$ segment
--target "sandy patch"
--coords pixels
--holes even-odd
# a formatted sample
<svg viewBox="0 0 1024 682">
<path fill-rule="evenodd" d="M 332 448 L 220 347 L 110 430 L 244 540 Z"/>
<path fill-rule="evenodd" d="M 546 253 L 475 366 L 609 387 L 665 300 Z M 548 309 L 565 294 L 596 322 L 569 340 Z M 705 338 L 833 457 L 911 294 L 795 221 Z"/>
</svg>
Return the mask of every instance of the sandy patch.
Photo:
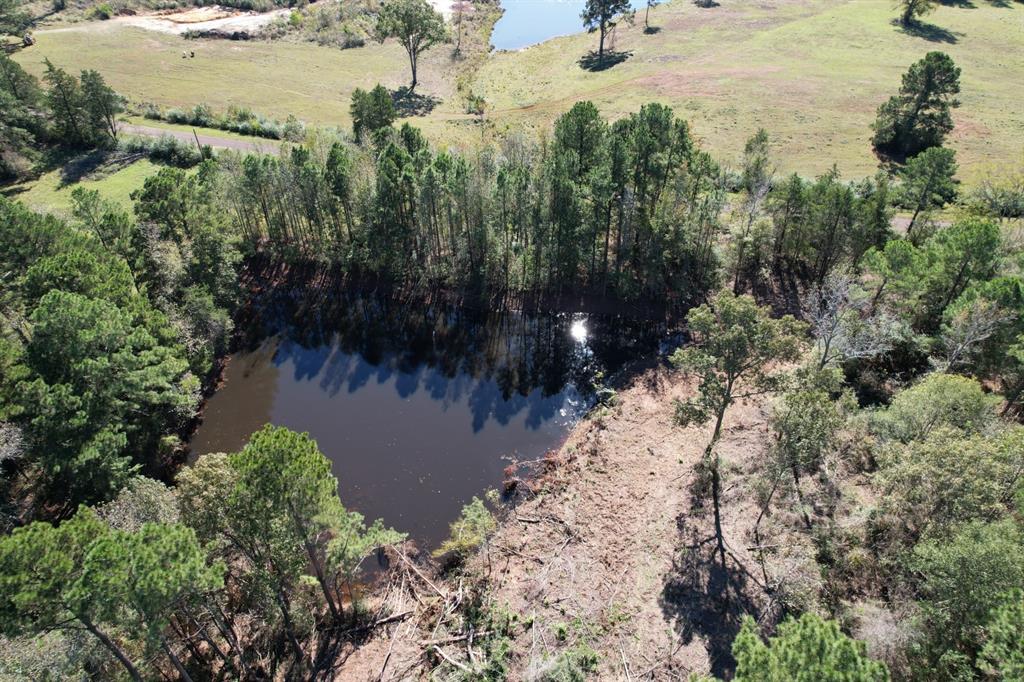
<svg viewBox="0 0 1024 682">
<path fill-rule="evenodd" d="M 263 13 L 249 12 L 239 12 L 218 6 L 208 6 L 174 13 L 129 16 L 115 18 L 106 23 L 126 25 L 164 33 L 181 35 L 188 31 L 201 31 L 218 30 L 226 33 L 243 32 L 254 32 L 264 27 L 279 17 L 288 15 L 292 10 L 285 8 Z"/>
<path fill-rule="evenodd" d="M 453 14 L 455 5 L 461 0 L 427 0 L 433 9 L 442 15 L 446 20 L 450 20 Z M 468 2 L 464 2 L 463 5 L 467 7 L 471 4 Z"/>
</svg>

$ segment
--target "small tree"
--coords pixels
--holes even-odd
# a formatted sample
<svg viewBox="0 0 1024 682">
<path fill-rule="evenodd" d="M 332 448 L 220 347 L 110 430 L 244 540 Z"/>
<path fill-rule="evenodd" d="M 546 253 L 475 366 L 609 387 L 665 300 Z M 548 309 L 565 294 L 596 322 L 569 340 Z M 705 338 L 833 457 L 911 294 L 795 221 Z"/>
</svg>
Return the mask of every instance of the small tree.
<svg viewBox="0 0 1024 682">
<path fill-rule="evenodd" d="M 0 35 L 8 34 L 15 35 L 19 33 L 31 24 L 31 15 L 23 9 L 24 5 L 17 0 L 0 0 Z"/>
<path fill-rule="evenodd" d="M 61 143 L 73 146 L 86 146 L 89 142 L 89 123 L 79 82 L 64 70 L 56 67 L 47 58 L 45 62 L 46 70 L 43 78 L 48 87 L 46 98 L 47 106 L 56 135 Z"/>
<path fill-rule="evenodd" d="M 943 147 L 928 148 L 907 162 L 900 175 L 902 182 L 899 195 L 899 203 L 905 208 L 914 210 L 907 228 L 907 236 L 913 241 L 915 237 L 914 228 L 919 217 L 932 209 L 940 208 L 955 198 L 958 186 L 954 179 L 957 169 L 954 151 Z"/>
<path fill-rule="evenodd" d="M 454 561 L 462 562 L 486 542 L 497 526 L 496 518 L 480 498 L 474 496 L 469 504 L 463 506 L 460 517 L 451 523 L 449 537 L 432 553 L 435 558 L 451 555 Z"/>
<path fill-rule="evenodd" d="M 271 572 L 292 582 L 308 567 L 312 569 L 334 620 L 340 620 L 341 608 L 333 585 L 334 567 L 350 576 L 358 562 L 375 546 L 394 543 L 401 538 L 397 533 L 385 531 L 379 523 L 367 531 L 361 515 L 345 510 L 337 495 L 337 479 L 330 472 L 331 465 L 308 435 L 269 425 L 253 435 L 248 445 L 239 453 L 230 457 L 229 462 L 237 477 L 229 502 L 233 515 L 232 524 L 242 530 L 242 534 L 268 546 Z M 333 562 L 340 555 L 329 547 L 329 538 L 334 535 L 333 544 L 346 546 L 343 562 Z"/>
<path fill-rule="evenodd" d="M 927 148 L 941 145 L 945 137 L 954 128 L 950 110 L 960 105 L 955 97 L 960 91 L 960 70 L 949 56 L 941 52 L 933 51 L 911 66 L 903 77 L 900 92 L 879 107 L 876 120 L 873 125 L 873 145 L 879 152 L 912 156 Z"/>
<path fill-rule="evenodd" d="M 932 373 L 913 386 L 898 393 L 887 409 L 876 414 L 872 419 L 872 428 L 882 438 L 905 443 L 924 440 L 933 431 L 944 425 L 958 430 L 967 435 L 981 433 L 993 424 L 996 418 L 995 408 L 998 401 L 997 397 L 986 394 L 976 380 L 960 376 L 941 373 Z"/>
<path fill-rule="evenodd" d="M 84 107 L 92 130 L 97 137 L 108 136 L 111 143 L 116 143 L 118 132 L 117 115 L 123 111 L 123 98 L 107 85 L 102 76 L 94 70 L 86 70 L 81 73 L 81 90 Z"/>
<path fill-rule="evenodd" d="M 904 27 L 908 27 L 914 24 L 916 19 L 932 11 L 936 5 L 936 0 L 899 0 L 897 7 L 900 9 L 900 24 Z"/>
<path fill-rule="evenodd" d="M 901 534 L 914 540 L 926 534 L 941 534 L 953 524 L 999 517 L 1008 513 L 1024 466 L 1024 428 L 1010 429 L 996 437 L 966 436 L 952 428 L 942 427 L 933 432 L 924 440 L 889 449 L 884 457 L 879 478 L 885 491 L 881 507 L 902 530 Z"/>
<path fill-rule="evenodd" d="M 589 32 L 599 31 L 599 42 L 598 61 L 603 63 L 605 41 L 608 33 L 616 24 L 616 17 L 623 15 L 631 19 L 633 14 L 629 0 L 587 0 L 585 8 L 581 15 L 584 25 Z"/>
<path fill-rule="evenodd" d="M 445 40 L 447 36 L 444 20 L 425 0 L 390 0 L 382 5 L 377 18 L 376 36 L 380 43 L 390 37 L 397 38 L 407 52 L 412 76 L 410 91 L 414 90 L 417 84 L 417 71 L 419 55 L 434 45 Z"/>
<path fill-rule="evenodd" d="M 378 85 L 368 92 L 358 87 L 353 93 L 351 100 L 350 111 L 353 121 L 353 133 L 356 141 L 362 141 L 364 133 L 374 133 L 391 125 L 397 117 L 391 95 L 382 85 Z"/>
<path fill-rule="evenodd" d="M 715 447 L 720 437 L 726 410 L 737 400 L 776 391 L 780 386 L 784 375 L 777 370 L 778 363 L 796 360 L 800 352 L 805 326 L 790 316 L 775 320 L 770 317 L 768 308 L 759 307 L 751 297 L 722 292 L 709 303 L 692 310 L 687 317 L 688 326 L 694 338 L 694 345 L 676 351 L 672 357 L 673 364 L 699 380 L 696 397 L 676 403 L 676 422 L 682 426 L 701 424 L 713 418 L 715 423 L 711 438 L 704 452 L 703 465 L 710 471 L 717 546 L 721 561 L 725 565 L 725 547 L 721 524 L 720 499 L 721 490 L 720 459 Z"/>
<path fill-rule="evenodd" d="M 842 633 L 835 621 L 826 621 L 810 613 L 801 616 L 798 620 L 790 619 L 780 625 L 775 636 L 764 642 L 759 635 L 755 621 L 749 616 L 744 617 L 741 629 L 733 643 L 732 651 L 737 663 L 734 681 L 739 682 L 787 682 L 802 681 L 827 682 L 888 682 L 889 674 L 885 665 L 868 657 L 863 643 L 848 637 Z"/>
<path fill-rule="evenodd" d="M 812 378 L 806 374 L 800 378 L 802 386 L 786 392 L 772 414 L 771 425 L 776 434 L 774 453 L 778 470 L 787 470 L 791 476 L 804 524 L 809 531 L 812 526 L 810 517 L 807 512 L 801 480 L 804 475 L 819 471 L 827 454 L 834 445 L 838 432 L 845 420 L 840 401 L 835 400 L 824 387 L 815 386 Z"/>
<path fill-rule="evenodd" d="M 651 27 L 649 23 L 649 15 L 651 8 L 656 7 L 661 3 L 661 0 L 647 0 L 645 10 L 645 32 L 651 32 Z"/>
</svg>

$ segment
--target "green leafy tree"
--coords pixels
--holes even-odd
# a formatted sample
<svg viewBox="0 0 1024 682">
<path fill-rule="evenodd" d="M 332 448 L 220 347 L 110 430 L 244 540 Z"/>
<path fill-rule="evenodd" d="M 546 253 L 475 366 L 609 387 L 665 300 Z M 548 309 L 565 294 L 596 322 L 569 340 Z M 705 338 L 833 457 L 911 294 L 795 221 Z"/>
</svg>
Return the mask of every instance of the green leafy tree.
<svg viewBox="0 0 1024 682">
<path fill-rule="evenodd" d="M 609 31 L 614 28 L 617 22 L 617 17 L 624 16 L 631 20 L 633 13 L 629 0 L 587 0 L 586 6 L 581 15 L 584 25 L 589 32 L 599 32 L 599 40 L 598 61 L 603 63 L 606 37 Z"/>
<path fill-rule="evenodd" d="M 917 309 L 915 327 L 922 331 L 933 333 L 941 323 L 942 316 L 948 306 L 960 296 L 973 284 L 989 280 L 996 274 L 1003 252 L 1003 242 L 1000 229 L 994 222 L 973 218 L 956 222 L 949 227 L 941 230 L 928 240 L 923 248 L 926 264 L 922 279 L 921 305 Z"/>
<path fill-rule="evenodd" d="M 71 502 L 107 499 L 119 489 L 135 469 L 130 456 L 132 450 L 146 452 L 167 427 L 192 414 L 196 398 L 186 373 L 187 364 L 177 349 L 164 345 L 130 315 L 109 301 L 56 290 L 45 294 L 31 315 L 32 337 L 25 350 L 26 377 L 18 384 L 18 403 L 34 446 L 32 451 L 53 483 L 67 491 Z"/>
<path fill-rule="evenodd" d="M 193 469 L 180 475 L 178 487 L 182 519 L 196 530 L 199 539 L 233 566 L 243 566 L 239 579 L 247 604 L 270 604 L 255 609 L 262 622 L 271 623 L 275 620 L 270 610 L 277 610 L 283 631 L 272 636 L 282 636 L 293 652 L 297 666 L 308 666 L 308 657 L 292 612 L 293 597 L 310 570 L 333 622 L 340 622 L 342 615 L 338 579 L 352 581 L 363 558 L 375 548 L 399 541 L 403 536 L 383 527 L 379 520 L 367 528 L 362 516 L 343 507 L 337 495 L 337 480 L 330 474 L 330 464 L 309 436 L 269 425 L 254 434 L 249 443 L 239 454 L 204 456 Z"/>
<path fill-rule="evenodd" d="M 690 399 L 676 403 L 676 422 L 683 426 L 715 420 L 712 436 L 705 450 L 703 465 L 710 473 L 717 545 L 721 561 L 725 565 L 725 544 L 721 524 L 720 498 L 721 490 L 720 458 L 715 447 L 721 435 L 724 418 L 729 407 L 738 400 L 775 391 L 780 388 L 784 375 L 778 369 L 778 364 L 796 360 L 799 356 L 805 326 L 789 316 L 776 320 L 771 318 L 767 308 L 759 307 L 751 297 L 721 292 L 708 303 L 691 310 L 687 317 L 688 327 L 694 339 L 693 345 L 677 350 L 672 357 L 673 364 L 698 380 L 697 395 Z"/>
<path fill-rule="evenodd" d="M 1010 591 L 1024 588 L 1024 538 L 1013 520 L 1008 519 L 992 523 L 974 522 L 964 525 L 950 537 L 941 536 L 921 542 L 913 550 L 908 567 L 918 579 L 919 604 L 928 638 L 925 655 L 934 675 L 947 679 L 970 673 L 984 644 L 984 629 L 994 609 L 1002 605 L 1004 595 Z"/>
<path fill-rule="evenodd" d="M 933 51 L 911 66 L 902 79 L 902 84 L 898 94 L 879 107 L 877 118 L 873 126 L 873 144 L 876 150 L 889 154 L 912 156 L 928 148 L 941 145 L 945 137 L 954 128 L 950 110 L 960 105 L 955 96 L 960 92 L 960 70 L 949 56 L 941 52 Z"/>
<path fill-rule="evenodd" d="M 368 92 L 358 87 L 353 93 L 351 100 L 350 111 L 353 121 L 353 131 L 356 141 L 362 141 L 365 133 L 373 134 L 380 130 L 390 127 L 396 117 L 394 105 L 391 95 L 382 85 L 378 85 Z"/>
<path fill-rule="evenodd" d="M 908 238 L 914 239 L 914 229 L 920 216 L 935 208 L 940 208 L 954 199 L 957 191 L 957 185 L 954 179 L 957 169 L 954 151 L 943 147 L 931 147 L 912 158 L 902 170 L 899 203 L 905 208 L 913 210 L 913 214 L 907 228 Z"/>
<path fill-rule="evenodd" d="M 0 50 L 0 178 L 15 178 L 28 175 L 37 156 L 36 141 L 45 131 L 45 121 L 40 112 L 41 91 L 35 78 L 25 72 L 23 68 Z"/>
<path fill-rule="evenodd" d="M 92 143 L 91 126 L 80 84 L 72 75 L 54 65 L 48 59 L 45 61 L 46 71 L 43 78 L 47 86 L 46 99 L 54 134 L 59 143 L 74 147 L 87 147 Z"/>
<path fill-rule="evenodd" d="M 434 45 L 447 40 L 447 32 L 443 17 L 439 14 L 424 0 L 389 0 L 381 6 L 378 14 L 376 28 L 376 37 L 381 43 L 388 38 L 396 38 L 407 52 L 412 76 L 410 91 L 414 91 L 417 84 L 418 60 L 420 54 Z"/>
<path fill-rule="evenodd" d="M 874 292 L 871 297 L 870 312 L 874 314 L 882 302 L 887 298 L 896 302 L 913 306 L 913 297 L 918 294 L 926 262 L 923 253 L 908 240 L 894 239 L 885 243 L 884 247 L 871 249 L 865 255 L 863 261 L 864 270 L 874 277 Z"/>
<path fill-rule="evenodd" d="M 450 536 L 432 553 L 436 558 L 451 554 L 457 561 L 463 561 L 487 541 L 488 537 L 497 528 L 497 522 L 493 514 L 487 507 L 482 500 L 474 496 L 469 504 L 463 507 L 459 518 L 450 524 Z"/>
<path fill-rule="evenodd" d="M 1016 492 L 1021 486 L 1020 475 L 1024 468 L 1024 428 L 1010 429 L 996 436 L 966 435 L 946 426 L 942 426 L 933 431 L 923 440 L 890 450 L 882 459 L 880 479 L 884 495 L 881 507 L 902 530 L 898 538 L 908 537 L 914 540 L 931 531 L 940 534 L 955 524 L 1000 517 L 1010 512 Z"/>
<path fill-rule="evenodd" d="M 835 444 L 838 432 L 845 421 L 842 402 L 834 399 L 827 387 L 812 379 L 806 369 L 798 378 L 800 386 L 785 392 L 772 414 L 770 424 L 776 434 L 774 452 L 778 470 L 789 472 L 806 528 L 810 531 L 812 523 L 806 508 L 801 478 L 820 471 L 825 457 Z"/>
<path fill-rule="evenodd" d="M 54 630 L 84 628 L 107 648 L 134 681 L 143 679 L 130 647 L 113 633 L 126 632 L 141 635 L 141 643 L 166 646 L 163 634 L 173 609 L 187 595 L 197 595 L 220 586 L 223 567 L 209 566 L 191 530 L 180 526 L 147 523 L 136 534 L 113 530 L 101 521 L 91 509 L 81 507 L 76 515 L 58 526 L 37 522 L 17 530 L 0 540 L 0 629 L 7 636 L 48 632 Z"/>
<path fill-rule="evenodd" d="M 108 86 L 102 76 L 94 70 L 86 70 L 81 73 L 80 82 L 84 108 L 91 130 L 98 136 L 107 137 L 110 143 L 116 144 L 118 132 L 117 115 L 123 111 L 124 99 Z"/>
<path fill-rule="evenodd" d="M 979 657 L 981 670 L 995 679 L 1006 680 L 1024 680 L 1024 608 L 1024 592 L 1018 589 L 1008 593 L 1000 604 L 993 610 L 985 628 L 986 640 Z"/>
<path fill-rule="evenodd" d="M 936 0 L 899 0 L 897 7 L 900 9 L 900 24 L 904 27 L 908 27 L 913 25 L 917 19 L 925 15 L 933 10 L 936 4 Z"/>
<path fill-rule="evenodd" d="M 944 426 L 968 435 L 982 433 L 994 423 L 996 418 L 995 409 L 998 398 L 985 393 L 978 381 L 962 376 L 933 372 L 913 386 L 898 393 L 888 408 L 874 416 L 872 421 L 874 430 L 882 437 L 904 443 L 924 440 L 933 431 Z"/>
<path fill-rule="evenodd" d="M 864 644 L 843 634 L 834 620 L 826 621 L 812 614 L 804 614 L 798 619 L 789 619 L 780 624 L 776 634 L 766 642 L 761 639 L 754 620 L 746 615 L 731 649 L 737 662 L 734 680 L 738 682 L 888 682 L 889 672 L 883 663 L 870 659 L 866 654 Z"/>
</svg>

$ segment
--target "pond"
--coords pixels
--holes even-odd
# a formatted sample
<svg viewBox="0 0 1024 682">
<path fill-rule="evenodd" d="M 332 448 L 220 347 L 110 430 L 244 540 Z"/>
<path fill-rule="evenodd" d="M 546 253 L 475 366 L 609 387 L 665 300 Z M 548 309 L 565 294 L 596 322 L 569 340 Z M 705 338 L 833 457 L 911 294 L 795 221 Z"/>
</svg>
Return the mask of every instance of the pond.
<svg viewBox="0 0 1024 682">
<path fill-rule="evenodd" d="M 598 371 L 613 371 L 639 351 L 655 348 L 663 328 L 657 323 L 629 322 L 618 318 L 565 314 L 540 317 L 510 312 L 473 313 L 456 306 L 411 304 L 374 297 L 353 296 L 339 305 L 310 307 L 311 313 L 282 315 L 279 308 L 267 319 L 291 319 L 288 325 L 265 323 L 246 348 L 229 358 L 223 385 L 205 406 L 203 422 L 192 439 L 193 455 L 243 448 L 252 432 L 269 423 L 309 432 L 332 463 L 343 503 L 371 520 L 378 518 L 415 539 L 424 547 L 434 547 L 448 535 L 448 525 L 472 497 L 502 486 L 504 469 L 514 460 L 530 461 L 561 445 L 571 428 L 591 405 L 593 381 Z"/>
<path fill-rule="evenodd" d="M 492 46 L 498 50 L 516 50 L 560 36 L 581 32 L 585 30 L 580 16 L 586 4 L 585 0 L 500 0 L 504 13 L 494 27 L 491 39 Z M 630 0 L 634 9 L 641 10 L 647 5 L 644 0 Z"/>
</svg>

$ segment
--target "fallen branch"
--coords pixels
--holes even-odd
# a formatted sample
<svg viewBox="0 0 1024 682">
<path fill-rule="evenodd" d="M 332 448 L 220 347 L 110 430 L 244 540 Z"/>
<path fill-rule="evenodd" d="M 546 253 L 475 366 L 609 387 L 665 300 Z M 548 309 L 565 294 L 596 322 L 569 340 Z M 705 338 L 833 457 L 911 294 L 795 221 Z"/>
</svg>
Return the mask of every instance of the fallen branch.
<svg viewBox="0 0 1024 682">
<path fill-rule="evenodd" d="M 416 567 L 405 555 L 402 551 L 396 549 L 396 552 L 399 557 L 407 566 L 413 570 L 415 574 L 431 588 L 436 593 L 443 599 L 448 600 L 448 595 L 439 588 Z"/>
<path fill-rule="evenodd" d="M 425 640 L 418 643 L 422 647 L 430 647 L 461 642 L 467 640 L 471 635 L 468 633 L 465 634 L 430 640 Z M 489 636 L 493 633 L 490 631 L 472 633 L 473 638 L 485 637 Z"/>
<path fill-rule="evenodd" d="M 438 654 L 443 659 L 450 664 L 471 675 L 475 674 L 475 671 L 463 664 L 449 657 L 440 647 L 436 645 L 432 647 Z"/>
</svg>

